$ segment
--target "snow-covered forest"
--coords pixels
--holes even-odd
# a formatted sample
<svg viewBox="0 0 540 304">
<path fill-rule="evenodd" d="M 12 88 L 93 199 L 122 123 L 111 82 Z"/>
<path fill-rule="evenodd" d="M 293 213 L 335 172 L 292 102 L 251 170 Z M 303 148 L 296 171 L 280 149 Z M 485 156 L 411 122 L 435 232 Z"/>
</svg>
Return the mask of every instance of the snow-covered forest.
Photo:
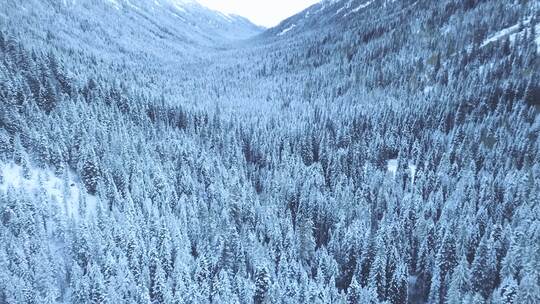
<svg viewBox="0 0 540 304">
<path fill-rule="evenodd" d="M 165 0 L 0 0 L 0 304 L 31 303 L 349 303 L 540 304 L 540 4 L 538 0 L 325 0 L 265 31 L 242 18 L 214 12 L 191 1 Z"/>
</svg>

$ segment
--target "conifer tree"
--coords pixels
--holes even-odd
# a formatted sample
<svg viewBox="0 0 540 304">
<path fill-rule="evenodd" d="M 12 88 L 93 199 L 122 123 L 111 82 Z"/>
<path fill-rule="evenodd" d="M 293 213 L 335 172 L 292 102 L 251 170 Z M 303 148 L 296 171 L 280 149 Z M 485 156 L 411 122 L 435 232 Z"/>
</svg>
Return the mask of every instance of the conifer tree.
<svg viewBox="0 0 540 304">
<path fill-rule="evenodd" d="M 81 177 L 86 188 L 89 194 L 96 194 L 98 184 L 99 180 L 99 171 L 97 163 L 96 158 L 92 150 L 89 150 L 86 155 L 81 166 Z"/>
<path fill-rule="evenodd" d="M 525 274 L 521 280 L 518 287 L 515 303 L 522 303 L 527 304 L 538 303 L 540 300 L 540 292 L 539 286 L 537 282 L 532 274 Z"/>
<path fill-rule="evenodd" d="M 492 241 L 485 235 L 480 242 L 476 252 L 474 260 L 471 266 L 471 286 L 472 290 L 480 294 L 485 298 L 487 298 L 492 287 L 495 279 L 495 262 L 493 258 L 493 254 L 490 253 L 492 246 Z"/>
<path fill-rule="evenodd" d="M 264 303 L 267 296 L 267 293 L 270 287 L 270 276 L 265 266 L 258 268 L 256 273 L 255 280 L 255 292 L 253 300 L 255 304 L 259 304 Z"/>
</svg>

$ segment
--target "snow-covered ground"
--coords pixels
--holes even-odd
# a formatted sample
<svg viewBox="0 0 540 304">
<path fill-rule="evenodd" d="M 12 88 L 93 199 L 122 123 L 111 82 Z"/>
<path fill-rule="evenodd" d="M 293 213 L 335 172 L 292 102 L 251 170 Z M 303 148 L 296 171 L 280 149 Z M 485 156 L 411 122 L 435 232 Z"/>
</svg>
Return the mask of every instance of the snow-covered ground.
<svg viewBox="0 0 540 304">
<path fill-rule="evenodd" d="M 285 34 L 296 27 L 296 24 L 292 24 L 292 25 L 285 29 L 281 31 L 281 32 L 277 34 L 277 36 L 281 36 Z"/>
<path fill-rule="evenodd" d="M 374 1 L 369 1 L 360 5 L 356 8 L 345 14 L 343 17 L 346 17 L 351 14 L 356 13 L 362 9 L 363 9 L 370 5 Z"/>
<path fill-rule="evenodd" d="M 87 211 L 94 210 L 97 202 L 95 197 L 86 193 L 83 186 L 78 182 L 75 174 L 69 171 L 66 177 L 59 177 L 49 170 L 31 167 L 25 175 L 22 166 L 11 163 L 0 163 L 0 195 L 4 194 L 11 188 L 17 190 L 21 190 L 30 195 L 36 195 L 42 190 L 49 199 L 58 203 L 57 205 L 62 207 L 60 211 L 75 219 L 79 218 L 79 204 L 83 190 L 86 199 Z"/>
<path fill-rule="evenodd" d="M 398 159 L 391 159 L 387 161 L 387 171 L 391 173 L 393 177 L 396 173 L 398 168 Z M 412 181 L 414 184 L 415 173 L 416 175 L 417 166 L 410 164 L 409 163 L 408 167 L 410 171 Z"/>
<path fill-rule="evenodd" d="M 492 35 L 488 38 L 484 40 L 480 47 L 484 47 L 489 44 L 499 40 L 507 36 L 508 36 L 511 42 L 515 40 L 518 35 L 522 35 L 525 29 L 529 29 L 530 19 L 523 21 L 523 30 L 519 32 L 519 23 L 509 27 L 503 29 Z M 538 50 L 540 51 L 540 24 L 537 24 L 535 27 L 536 36 L 535 41 Z"/>
<path fill-rule="evenodd" d="M 108 1 L 115 9 L 120 10 L 121 8 L 120 2 L 119 4 L 117 0 L 108 0 Z"/>
</svg>

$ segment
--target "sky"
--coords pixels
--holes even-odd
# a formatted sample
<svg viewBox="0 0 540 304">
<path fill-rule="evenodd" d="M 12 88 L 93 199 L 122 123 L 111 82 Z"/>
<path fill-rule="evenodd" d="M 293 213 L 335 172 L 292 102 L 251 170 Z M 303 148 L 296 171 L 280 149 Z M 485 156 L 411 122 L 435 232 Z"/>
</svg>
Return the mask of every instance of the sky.
<svg viewBox="0 0 540 304">
<path fill-rule="evenodd" d="M 320 1 L 321 0 L 197 0 L 201 4 L 212 9 L 231 14 L 236 14 L 247 18 L 255 24 L 267 27 L 271 27 L 276 25 L 283 20 L 291 16 Z"/>
</svg>

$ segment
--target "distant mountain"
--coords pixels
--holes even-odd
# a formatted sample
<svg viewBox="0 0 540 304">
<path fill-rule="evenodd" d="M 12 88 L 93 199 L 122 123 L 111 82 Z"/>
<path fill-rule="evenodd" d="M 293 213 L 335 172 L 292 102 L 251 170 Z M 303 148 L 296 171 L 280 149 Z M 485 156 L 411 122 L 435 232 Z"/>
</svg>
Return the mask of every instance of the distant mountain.
<svg viewBox="0 0 540 304">
<path fill-rule="evenodd" d="M 277 26 L 268 30 L 264 35 L 271 36 L 285 37 L 294 33 L 303 33 L 327 29 L 334 29 L 331 25 L 339 25 L 345 28 L 353 26 L 362 20 L 370 20 L 371 22 L 387 18 L 391 18 L 393 14 L 398 13 L 419 4 L 419 1 L 409 0 L 398 1 L 394 0 L 324 0 L 287 19 L 282 22 Z M 375 11 L 380 15 L 373 15 Z M 334 32 L 337 35 L 341 32 Z"/>
<path fill-rule="evenodd" d="M 234 15 L 229 15 L 209 9 L 191 0 L 62 0 L 31 0 L 25 1 L 7 0 L 0 3 L 0 28 L 15 29 L 24 40 L 32 40 L 39 43 L 51 44 L 65 48 L 88 49 L 109 54 L 130 53 L 130 49 L 143 50 L 147 53 L 161 54 L 162 49 L 166 49 L 189 54 L 189 50 L 203 47 L 216 47 L 232 41 L 246 39 L 259 33 L 264 29 L 255 25 L 245 18 Z M 47 26 L 35 26 L 38 24 L 47 24 Z"/>
</svg>

